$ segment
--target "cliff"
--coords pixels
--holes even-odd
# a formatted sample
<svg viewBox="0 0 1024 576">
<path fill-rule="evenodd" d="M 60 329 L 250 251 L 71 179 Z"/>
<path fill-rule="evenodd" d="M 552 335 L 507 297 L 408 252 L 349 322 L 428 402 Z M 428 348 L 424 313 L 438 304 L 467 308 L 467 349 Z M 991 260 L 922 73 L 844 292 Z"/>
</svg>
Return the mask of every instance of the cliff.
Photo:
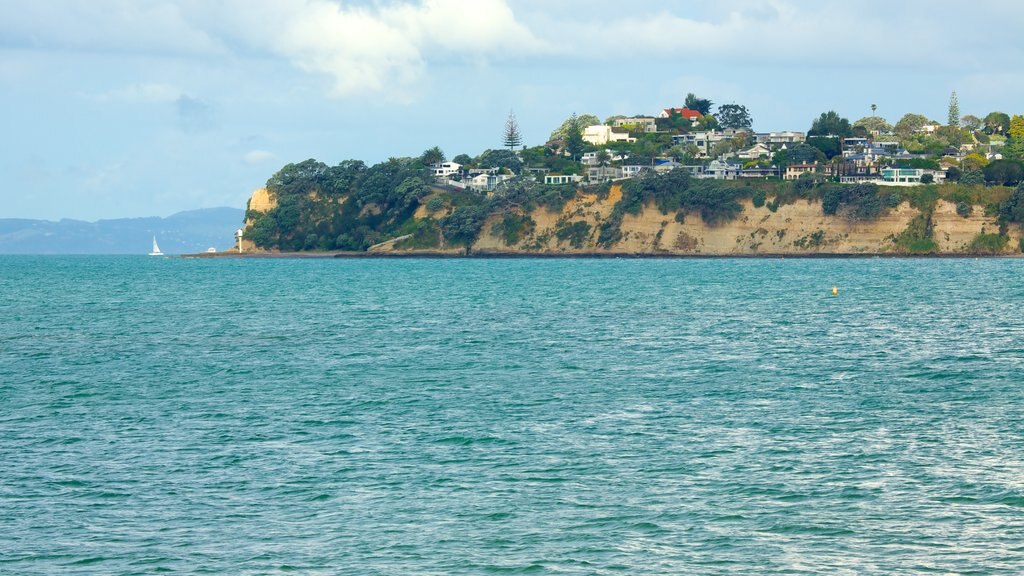
<svg viewBox="0 0 1024 576">
<path fill-rule="evenodd" d="M 618 239 L 604 246 L 598 240 L 600 225 L 609 219 L 622 196 L 622 187 L 613 185 L 604 197 L 580 192 L 557 211 L 541 206 L 517 215 L 526 225 L 512 240 L 503 231 L 501 214 L 488 214 L 476 239 L 470 245 L 467 253 L 483 255 L 662 255 L 666 256 L 855 255 L 928 253 L 946 255 L 991 254 L 1018 255 L 1024 231 L 1016 224 L 1002 227 L 1003 238 L 997 238 L 1001 228 L 995 215 L 985 215 L 984 206 L 975 205 L 967 217 L 958 214 L 955 202 L 938 199 L 931 210 L 923 211 L 904 201 L 868 221 L 853 220 L 843 214 L 825 215 L 820 199 L 801 199 L 774 207 L 771 202 L 757 208 L 750 198 L 738 200 L 743 209 L 735 219 L 716 225 L 705 223 L 697 211 L 678 219 L 675 213 L 663 214 L 655 205 L 646 204 L 638 214 L 623 214 Z M 466 246 L 446 241 L 433 225 L 436 242 L 428 246 L 407 241 L 413 234 L 396 235 L 373 247 L 372 253 L 394 255 L 437 254 L 467 254 Z M 443 194 L 436 190 L 423 198 L 410 219 L 415 222 L 433 224 L 454 212 L 452 205 L 431 213 L 426 207 L 431 198 Z M 246 226 L 252 226 L 254 217 L 273 209 L 277 202 L 265 188 L 256 191 L 249 202 Z M 905 240 L 927 229 L 928 250 L 914 250 Z M 978 241 L 997 237 L 996 246 Z"/>
</svg>

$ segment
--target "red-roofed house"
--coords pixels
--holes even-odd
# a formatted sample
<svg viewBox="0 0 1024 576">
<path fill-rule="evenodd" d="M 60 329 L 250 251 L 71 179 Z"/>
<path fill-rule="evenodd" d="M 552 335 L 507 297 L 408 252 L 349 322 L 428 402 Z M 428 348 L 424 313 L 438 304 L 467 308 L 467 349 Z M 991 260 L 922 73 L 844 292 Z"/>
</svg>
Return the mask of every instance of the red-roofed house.
<svg viewBox="0 0 1024 576">
<path fill-rule="evenodd" d="M 685 108 L 676 108 L 664 109 L 659 116 L 661 118 L 669 118 L 673 112 L 677 113 L 688 120 L 693 121 L 699 120 L 702 116 L 698 111 L 690 109 L 683 107 Z"/>
</svg>

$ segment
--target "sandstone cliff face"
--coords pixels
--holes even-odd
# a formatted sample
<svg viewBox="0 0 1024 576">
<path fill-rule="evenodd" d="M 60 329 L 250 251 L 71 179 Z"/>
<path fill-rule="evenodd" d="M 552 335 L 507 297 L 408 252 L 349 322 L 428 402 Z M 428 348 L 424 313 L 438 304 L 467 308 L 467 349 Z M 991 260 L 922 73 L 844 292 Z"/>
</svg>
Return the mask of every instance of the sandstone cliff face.
<svg viewBox="0 0 1024 576">
<path fill-rule="evenodd" d="M 557 214 L 541 208 L 530 214 L 537 225 L 532 234 L 512 246 L 507 246 L 500 237 L 490 232 L 498 218 L 491 217 L 472 250 L 485 253 L 532 252 L 548 254 L 773 255 L 840 254 L 845 255 L 901 253 L 894 241 L 921 212 L 906 202 L 871 222 L 853 222 L 841 216 L 825 216 L 819 201 L 803 201 L 781 206 L 774 213 L 765 206 L 757 208 L 748 200 L 742 201 L 743 210 L 736 220 L 717 226 L 710 226 L 702 221 L 699 214 L 687 214 L 683 223 L 676 222 L 674 214 L 664 215 L 655 206 L 648 206 L 638 215 L 625 215 L 621 227 L 622 239 L 610 248 L 596 244 L 599 224 L 610 215 L 613 207 L 622 194 L 616 186 L 604 201 L 583 194 Z M 998 225 L 994 217 L 984 216 L 982 207 L 976 206 L 968 219 L 960 216 L 951 202 L 939 201 L 932 216 L 933 238 L 942 254 L 968 254 L 971 242 L 980 234 L 998 232 Z M 590 235 L 581 247 L 571 247 L 567 241 L 559 242 L 555 235 L 558 225 L 582 220 L 591 226 Z M 1018 242 L 1022 234 L 1020 227 L 1014 226 L 1009 229 L 1010 241 L 1004 249 L 1005 254 L 1019 253 Z"/>
<path fill-rule="evenodd" d="M 260 188 L 253 192 L 247 204 L 247 208 L 249 212 L 259 212 L 264 213 L 269 211 L 277 206 L 277 201 L 266 188 Z M 261 251 L 250 240 L 242 238 L 241 245 L 243 251 L 248 252 Z M 247 212 L 247 218 L 244 225 L 243 230 L 254 224 L 254 221 L 249 217 Z"/>
</svg>

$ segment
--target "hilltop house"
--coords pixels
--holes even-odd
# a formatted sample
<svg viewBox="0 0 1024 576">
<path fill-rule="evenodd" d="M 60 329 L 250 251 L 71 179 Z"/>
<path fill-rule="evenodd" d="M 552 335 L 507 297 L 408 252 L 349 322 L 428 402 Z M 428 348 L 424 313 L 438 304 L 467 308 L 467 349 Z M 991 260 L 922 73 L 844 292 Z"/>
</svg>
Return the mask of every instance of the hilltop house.
<svg viewBox="0 0 1024 576">
<path fill-rule="evenodd" d="M 652 133 L 657 132 L 656 120 L 654 117 L 636 116 L 638 117 L 620 118 L 616 118 L 611 125 L 616 128 L 623 128 L 629 131 L 635 132 Z"/>
<path fill-rule="evenodd" d="M 684 108 L 671 108 L 665 109 L 659 114 L 659 118 L 669 118 L 674 114 L 678 114 L 693 123 L 696 123 L 702 116 L 700 112 L 683 107 Z"/>
<path fill-rule="evenodd" d="M 432 164 L 430 168 L 434 177 L 439 178 L 446 178 L 454 174 L 459 173 L 462 167 L 460 164 L 453 162 L 444 162 L 442 163 Z"/>
<path fill-rule="evenodd" d="M 591 144 L 598 146 L 604 145 L 610 142 L 636 142 L 636 138 L 630 137 L 628 130 L 621 128 L 615 128 L 604 125 L 593 125 L 585 128 L 583 135 L 583 140 Z"/>
</svg>

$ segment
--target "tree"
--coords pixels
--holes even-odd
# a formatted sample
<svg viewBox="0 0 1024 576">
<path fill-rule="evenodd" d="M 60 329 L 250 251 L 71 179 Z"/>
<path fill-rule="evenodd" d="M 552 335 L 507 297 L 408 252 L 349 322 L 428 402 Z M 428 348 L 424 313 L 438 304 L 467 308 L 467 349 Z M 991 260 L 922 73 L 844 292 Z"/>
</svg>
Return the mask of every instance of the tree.
<svg viewBox="0 0 1024 576">
<path fill-rule="evenodd" d="M 920 180 L 922 184 L 932 184 L 934 181 L 934 177 L 931 173 L 927 173 L 923 175 L 922 176 Z"/>
<path fill-rule="evenodd" d="M 713 105 L 712 101 L 708 99 L 699 98 L 693 93 L 688 93 L 685 100 L 684 105 L 687 108 L 699 112 L 702 116 L 709 114 Z"/>
<path fill-rule="evenodd" d="M 432 147 L 432 148 L 425 150 L 421 156 L 421 163 L 428 166 L 445 162 L 446 158 L 444 152 L 437 146 Z"/>
<path fill-rule="evenodd" d="M 986 181 L 995 185 L 1014 186 L 1024 180 L 1024 163 L 1015 160 L 1003 159 L 993 161 L 984 167 L 983 171 Z"/>
<path fill-rule="evenodd" d="M 876 115 L 877 105 L 873 103 L 872 103 L 870 107 L 872 112 L 872 117 L 874 117 Z"/>
<path fill-rule="evenodd" d="M 977 131 L 981 129 L 983 125 L 983 121 L 976 116 L 972 115 L 966 115 L 961 118 L 961 125 L 966 128 L 972 131 Z"/>
<path fill-rule="evenodd" d="M 514 152 L 507 150 L 487 150 L 481 154 L 478 159 L 478 163 L 481 168 L 500 168 L 507 169 L 514 173 L 518 173 L 522 166 L 522 162 Z"/>
<path fill-rule="evenodd" d="M 1010 127 L 1010 116 L 1004 113 L 996 111 L 988 114 L 984 120 L 985 131 L 989 134 L 999 133 L 1001 134 L 1007 132 Z"/>
<path fill-rule="evenodd" d="M 852 128 L 848 119 L 840 117 L 835 111 L 830 111 L 821 114 L 819 118 L 815 119 L 810 130 L 808 132 L 808 136 L 834 136 L 842 138 L 847 137 L 851 134 Z"/>
<path fill-rule="evenodd" d="M 970 153 L 962 160 L 961 165 L 964 172 L 971 172 L 979 170 L 986 166 L 988 164 L 988 160 L 980 154 L 976 153 Z"/>
<path fill-rule="evenodd" d="M 607 149 L 601 149 L 597 154 L 596 159 L 600 167 L 606 167 L 611 160 L 612 156 Z"/>
<path fill-rule="evenodd" d="M 471 166 L 474 162 L 473 158 L 466 154 L 459 154 L 452 159 L 452 161 L 461 165 L 462 166 Z"/>
<path fill-rule="evenodd" d="M 719 105 L 717 117 L 719 123 L 723 128 L 742 129 L 749 129 L 752 125 L 752 119 L 746 107 L 742 105 L 733 104 Z"/>
<path fill-rule="evenodd" d="M 705 114 L 698 119 L 696 129 L 701 131 L 714 130 L 720 127 L 718 120 L 714 115 L 709 114 Z"/>
<path fill-rule="evenodd" d="M 505 124 L 503 142 L 504 146 L 508 147 L 510 151 L 518 147 L 522 144 L 522 139 L 519 127 L 515 117 L 514 113 L 510 110 Z"/>
<path fill-rule="evenodd" d="M 875 116 L 861 118 L 853 123 L 853 128 L 860 127 L 864 127 L 869 132 L 878 132 L 883 133 L 892 131 L 893 127 L 884 118 Z"/>
<path fill-rule="evenodd" d="M 955 127 L 959 127 L 960 123 L 960 113 L 957 95 L 955 91 L 951 93 L 948 110 L 948 126 Z"/>
<path fill-rule="evenodd" d="M 575 113 L 569 119 L 565 134 L 566 149 L 574 161 L 581 154 L 585 145 L 583 138 L 583 125 Z"/>
<path fill-rule="evenodd" d="M 895 125 L 895 129 L 898 134 L 904 138 L 908 137 L 919 130 L 924 126 L 930 123 L 930 120 L 925 116 L 919 114 L 909 113 L 903 116 Z"/>
<path fill-rule="evenodd" d="M 826 159 L 830 160 L 834 157 L 842 154 L 842 145 L 839 138 L 822 136 L 814 136 L 807 138 L 806 142 L 823 153 Z"/>
<path fill-rule="evenodd" d="M 601 124 L 600 119 L 596 116 L 592 114 L 584 114 L 578 116 L 574 113 L 561 124 L 559 128 L 553 131 L 550 136 L 550 140 L 566 140 L 568 135 L 568 129 L 571 124 L 579 126 L 581 131 L 586 127 Z"/>
<path fill-rule="evenodd" d="M 1024 141 L 1024 116 L 1018 115 L 1014 115 L 1010 121 L 1008 133 L 1010 137 L 1017 141 Z"/>
</svg>

